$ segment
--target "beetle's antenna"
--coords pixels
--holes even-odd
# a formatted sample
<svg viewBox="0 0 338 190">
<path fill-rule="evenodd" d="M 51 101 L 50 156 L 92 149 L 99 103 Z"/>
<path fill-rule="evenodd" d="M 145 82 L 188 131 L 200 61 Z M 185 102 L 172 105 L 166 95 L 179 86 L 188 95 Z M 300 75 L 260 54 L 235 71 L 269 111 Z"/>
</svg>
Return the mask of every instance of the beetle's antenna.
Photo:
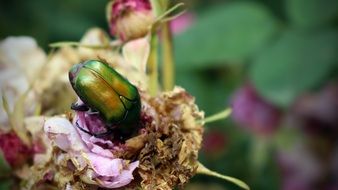
<svg viewBox="0 0 338 190">
<path fill-rule="evenodd" d="M 109 65 L 109 64 L 106 58 L 105 58 L 100 55 L 97 56 L 97 57 L 99 61 L 103 63 L 104 64 Z"/>
</svg>

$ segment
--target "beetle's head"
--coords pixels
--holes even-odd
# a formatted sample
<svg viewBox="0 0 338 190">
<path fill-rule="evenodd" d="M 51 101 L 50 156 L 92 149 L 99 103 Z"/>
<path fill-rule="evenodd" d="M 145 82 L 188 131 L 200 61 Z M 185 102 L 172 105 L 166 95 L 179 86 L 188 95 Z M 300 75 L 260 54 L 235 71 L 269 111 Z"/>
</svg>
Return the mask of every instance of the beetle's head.
<svg viewBox="0 0 338 190">
<path fill-rule="evenodd" d="M 69 71 L 69 79 L 70 83 L 74 86 L 76 78 L 79 72 L 84 65 L 84 63 L 81 63 L 73 65 Z"/>
</svg>

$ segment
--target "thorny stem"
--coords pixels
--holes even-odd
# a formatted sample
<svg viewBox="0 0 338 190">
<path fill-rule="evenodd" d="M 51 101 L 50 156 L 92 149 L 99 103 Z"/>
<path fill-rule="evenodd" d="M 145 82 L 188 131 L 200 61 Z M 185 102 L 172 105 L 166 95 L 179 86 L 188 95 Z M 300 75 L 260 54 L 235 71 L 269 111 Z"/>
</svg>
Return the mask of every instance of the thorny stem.
<svg viewBox="0 0 338 190">
<path fill-rule="evenodd" d="M 158 39 L 156 34 L 152 34 L 151 39 L 151 47 L 149 56 L 148 61 L 147 72 L 150 78 L 149 81 L 149 91 L 150 95 L 154 96 L 157 95 L 158 89 L 158 51 L 157 53 L 158 47 L 157 49 L 158 43 Z"/>
<path fill-rule="evenodd" d="M 230 182 L 233 183 L 246 190 L 250 190 L 250 188 L 247 184 L 240 180 L 233 177 L 228 176 L 220 174 L 216 172 L 210 170 L 200 163 L 198 163 L 197 173 L 211 176 L 219 178 Z"/>
<path fill-rule="evenodd" d="M 161 33 L 162 37 L 163 62 L 162 72 L 163 78 L 163 87 L 165 91 L 169 91 L 173 89 L 175 80 L 174 71 L 173 49 L 172 40 L 172 35 L 170 29 L 168 21 L 167 23 L 164 23 Z"/>
<path fill-rule="evenodd" d="M 209 123 L 223 119 L 227 117 L 231 114 L 232 110 L 231 108 L 229 108 L 225 109 L 225 110 L 210 116 L 205 118 L 201 120 L 195 121 L 199 124 L 205 123 L 203 124 Z"/>
</svg>

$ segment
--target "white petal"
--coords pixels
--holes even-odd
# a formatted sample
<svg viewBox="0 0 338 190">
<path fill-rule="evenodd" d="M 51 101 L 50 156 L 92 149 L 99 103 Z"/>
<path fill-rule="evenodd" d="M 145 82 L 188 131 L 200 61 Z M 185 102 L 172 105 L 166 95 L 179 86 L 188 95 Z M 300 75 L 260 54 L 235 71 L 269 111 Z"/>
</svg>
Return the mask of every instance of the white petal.
<svg viewBox="0 0 338 190">
<path fill-rule="evenodd" d="M 146 64 L 149 56 L 150 50 L 150 46 L 148 37 L 144 37 L 144 38 L 137 39 L 129 42 L 125 44 L 122 50 L 123 55 L 127 62 L 135 68 L 139 70 L 141 72 L 145 72 L 146 70 Z"/>
</svg>

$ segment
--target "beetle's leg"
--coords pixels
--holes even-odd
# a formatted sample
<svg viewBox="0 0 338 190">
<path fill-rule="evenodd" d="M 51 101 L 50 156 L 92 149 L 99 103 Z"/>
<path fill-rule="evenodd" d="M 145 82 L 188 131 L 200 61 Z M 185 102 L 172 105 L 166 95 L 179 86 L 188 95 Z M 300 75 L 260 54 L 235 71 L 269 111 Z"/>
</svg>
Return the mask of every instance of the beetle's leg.
<svg viewBox="0 0 338 190">
<path fill-rule="evenodd" d="M 115 132 L 112 130 L 108 129 L 107 131 L 102 133 L 98 133 L 94 134 L 94 137 L 99 138 L 105 137 L 105 136 L 113 134 Z"/>
<path fill-rule="evenodd" d="M 128 113 L 128 110 L 127 110 L 123 117 L 124 118 L 116 122 L 112 123 L 106 124 L 106 126 L 108 130 L 112 130 L 116 129 L 116 125 L 117 126 L 123 122 L 127 117 Z"/>
<path fill-rule="evenodd" d="M 76 122 L 76 126 L 82 131 L 88 134 L 97 138 L 99 138 L 104 137 L 113 133 L 115 131 L 108 129 L 106 130 L 108 131 L 101 133 L 93 133 L 87 130 L 86 130 L 83 128 L 79 126 L 78 122 Z"/>
<path fill-rule="evenodd" d="M 93 136 L 94 134 L 89 131 L 84 129 L 85 128 L 80 127 L 77 121 L 76 122 L 76 127 L 80 129 L 82 131 L 88 134 Z"/>
<path fill-rule="evenodd" d="M 90 108 L 87 113 L 87 114 L 91 115 L 95 115 L 99 114 L 99 112 Z"/>
<path fill-rule="evenodd" d="M 117 122 L 116 121 L 116 125 L 118 125 L 124 121 L 127 117 L 129 110 L 126 110 L 125 115 L 124 113 L 123 119 L 122 119 Z"/>
<path fill-rule="evenodd" d="M 71 109 L 77 111 L 88 111 L 89 109 L 89 107 L 87 105 L 83 104 L 72 103 L 71 105 Z"/>
</svg>

